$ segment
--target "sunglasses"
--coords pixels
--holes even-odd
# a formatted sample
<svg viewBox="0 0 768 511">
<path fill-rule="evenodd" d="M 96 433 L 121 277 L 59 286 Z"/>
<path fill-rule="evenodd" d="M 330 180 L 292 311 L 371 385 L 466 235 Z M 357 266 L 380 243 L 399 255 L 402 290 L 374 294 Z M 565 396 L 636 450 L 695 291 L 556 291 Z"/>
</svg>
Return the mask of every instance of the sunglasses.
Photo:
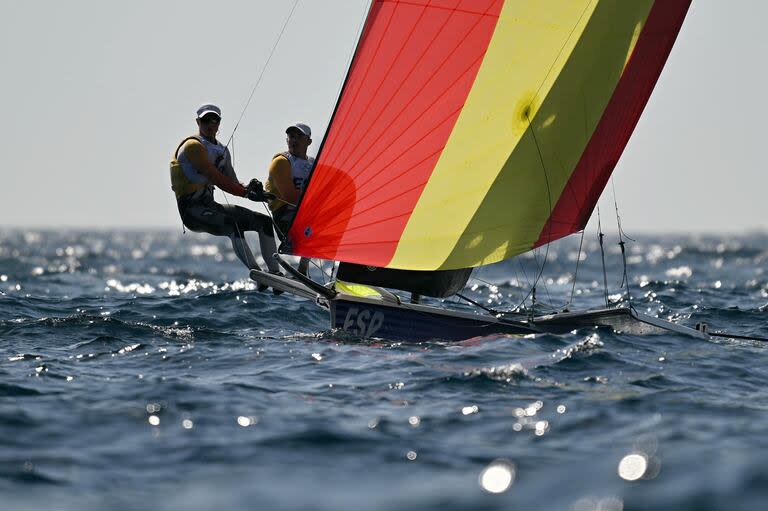
<svg viewBox="0 0 768 511">
<path fill-rule="evenodd" d="M 201 119 L 202 122 L 209 123 L 219 123 L 221 120 L 221 118 L 216 116 L 206 116 Z"/>
</svg>

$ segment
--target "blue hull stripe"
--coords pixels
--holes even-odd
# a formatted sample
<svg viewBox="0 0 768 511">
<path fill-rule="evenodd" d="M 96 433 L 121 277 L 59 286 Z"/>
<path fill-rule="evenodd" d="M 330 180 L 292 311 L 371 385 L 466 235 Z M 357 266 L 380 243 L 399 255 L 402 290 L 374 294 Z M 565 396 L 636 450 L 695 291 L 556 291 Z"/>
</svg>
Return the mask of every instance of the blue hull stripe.
<svg viewBox="0 0 768 511">
<path fill-rule="evenodd" d="M 517 326 L 477 317 L 477 319 L 453 316 L 446 314 L 435 314 L 394 305 L 381 305 L 335 299 L 330 301 L 331 313 L 331 326 L 355 335 L 396 340 L 421 341 L 435 339 L 456 341 L 499 333 L 514 334 L 527 334 L 531 332 Z"/>
</svg>

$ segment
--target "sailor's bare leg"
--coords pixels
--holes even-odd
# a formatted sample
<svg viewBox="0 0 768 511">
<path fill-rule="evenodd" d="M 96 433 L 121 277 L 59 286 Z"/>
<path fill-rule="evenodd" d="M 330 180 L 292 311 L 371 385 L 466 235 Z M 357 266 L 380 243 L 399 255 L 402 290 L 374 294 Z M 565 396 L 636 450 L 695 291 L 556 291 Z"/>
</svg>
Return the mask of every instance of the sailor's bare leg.
<svg viewBox="0 0 768 511">
<path fill-rule="evenodd" d="M 248 269 L 255 269 L 260 270 L 260 267 L 250 249 L 245 238 L 232 234 L 230 237 L 235 254 Z"/>
<path fill-rule="evenodd" d="M 279 273 L 280 269 L 279 265 L 274 256 L 277 252 L 276 242 L 274 237 L 264 233 L 262 231 L 258 231 L 262 256 L 269 271 L 273 273 Z"/>
<path fill-rule="evenodd" d="M 301 257 L 299 263 L 298 267 L 298 271 L 302 274 L 306 276 L 308 276 L 308 271 L 310 260 L 309 258 Z"/>
</svg>

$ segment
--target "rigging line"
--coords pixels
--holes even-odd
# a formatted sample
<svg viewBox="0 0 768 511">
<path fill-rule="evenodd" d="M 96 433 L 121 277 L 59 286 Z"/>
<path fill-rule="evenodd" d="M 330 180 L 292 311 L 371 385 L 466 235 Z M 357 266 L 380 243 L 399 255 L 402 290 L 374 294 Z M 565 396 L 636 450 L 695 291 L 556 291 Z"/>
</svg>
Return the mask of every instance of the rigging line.
<svg viewBox="0 0 768 511">
<path fill-rule="evenodd" d="M 247 240 L 245 236 L 245 232 L 241 230 L 238 222 L 234 222 L 235 227 L 238 237 L 242 238 L 247 245 Z M 231 164 L 234 162 L 235 147 L 234 140 L 234 130 L 229 141 L 233 144 L 230 152 Z M 267 208 L 272 225 L 276 226 L 274 227 L 277 232 L 279 230 L 276 225 L 272 216 L 271 212 L 265 203 L 262 204 Z M 222 190 L 222 194 L 227 205 L 231 206 L 228 199 L 228 194 Z M 266 260 L 265 255 L 262 251 L 261 246 L 259 246 L 259 250 L 263 260 L 266 266 Z M 226 147 L 225 145 L 225 150 L 229 150 Z"/>
<path fill-rule="evenodd" d="M 540 273 L 531 291 L 533 298 L 535 308 L 538 309 L 544 308 L 553 311 L 557 311 L 559 308 L 554 306 L 552 298 L 550 294 L 546 279 L 540 279 L 541 275 Z M 543 287 L 548 301 L 544 301 L 539 298 L 537 291 L 539 280 L 541 280 L 541 284 Z M 537 265 L 539 264 L 539 257 L 537 251 L 540 253 L 540 249 L 535 249 L 534 254 L 534 259 Z M 543 266 L 546 265 L 547 260 L 545 255 L 545 259 L 542 263 L 542 272 L 543 274 Z"/>
<path fill-rule="evenodd" d="M 273 226 L 274 226 L 275 231 L 282 234 L 282 233 L 275 222 L 271 211 L 266 203 L 262 203 L 266 210 Z M 230 140 L 232 144 L 230 153 L 231 161 L 233 162 L 235 158 L 234 153 L 235 155 L 234 133 Z M 240 228 L 239 224 L 235 221 L 235 229 L 239 237 L 245 239 L 245 234 Z M 228 194 L 221 189 L 224 200 L 228 206 L 231 206 L 228 199 Z M 292 204 L 286 201 L 285 200 L 286 204 Z M 262 258 L 265 256 L 262 254 Z"/>
<path fill-rule="evenodd" d="M 483 279 L 476 275 L 474 271 L 470 277 L 472 281 L 477 281 L 489 287 L 494 287 L 499 288 L 499 286 L 495 284 Z M 520 280 L 519 275 L 515 269 L 515 282 L 519 284 L 512 287 L 519 287 Z M 478 273 L 483 271 L 487 267 L 483 266 L 484 267 L 477 267 L 472 270 L 478 270 Z M 530 283 L 526 275 L 526 280 Z M 512 283 L 510 280 L 510 286 Z M 515 291 L 516 293 L 519 291 Z M 521 266 L 522 269 L 522 263 Z"/>
<path fill-rule="evenodd" d="M 275 222 L 273 214 L 267 203 L 263 202 L 262 204 L 270 218 L 272 224 L 276 233 L 281 241 L 287 239 L 287 233 L 283 233 L 281 229 L 278 226 L 277 222 Z M 310 263 L 319 269 L 321 273 L 325 277 L 329 276 L 322 267 L 317 264 L 314 260 L 310 258 Z M 290 205 L 294 205 L 291 203 L 286 201 L 282 201 Z"/>
<path fill-rule="evenodd" d="M 370 10 L 374 0 L 371 0 L 363 4 L 365 8 L 363 15 L 358 23 L 355 33 L 355 41 L 359 41 L 361 37 L 365 22 L 367 19 L 367 14 Z M 349 70 L 357 48 L 359 43 L 353 45 L 347 57 L 344 68 L 345 69 Z M 341 80 L 336 90 L 336 97 L 340 98 L 344 85 L 346 82 L 346 75 L 345 78 Z M 328 115 L 326 126 L 329 128 L 333 117 L 333 110 L 329 116 Z"/>
<path fill-rule="evenodd" d="M 471 304 L 495 316 L 502 316 L 506 313 L 492 309 L 481 304 L 474 300 L 467 297 L 460 293 L 456 293 L 455 296 L 466 301 Z"/>
<path fill-rule="evenodd" d="M 528 287 L 532 287 L 532 283 L 531 280 L 527 274 L 527 272 L 522 260 L 522 258 L 518 256 L 516 259 L 525 279 L 526 283 Z M 523 300 L 527 299 L 527 295 Z"/>
<path fill-rule="evenodd" d="M 471 281 L 479 281 L 484 284 L 485 284 L 490 287 L 492 284 L 479 278 L 477 275 L 481 272 L 474 270 L 477 268 L 473 268 L 470 272 L 469 278 L 466 280 Z M 455 295 L 459 293 L 456 293 L 452 296 L 456 298 L 454 302 L 451 303 L 455 303 L 459 304 L 460 298 Z M 465 287 L 461 289 L 466 289 L 466 284 L 465 286 Z"/>
<path fill-rule="evenodd" d="M 315 163 L 305 181 L 304 186 L 304 192 L 300 197 L 297 209 L 300 208 L 302 202 L 310 185 L 321 158 L 328 136 L 341 102 L 341 97 L 348 83 L 351 72 L 351 66 L 355 59 L 360 47 L 360 41 L 365 30 L 365 22 L 368 18 L 367 14 L 364 19 L 353 51 L 353 55 L 344 78 L 325 133 L 320 143 L 315 159 Z M 366 12 L 370 13 L 373 5 L 371 1 Z"/>
<path fill-rule="evenodd" d="M 229 148 L 230 144 L 232 145 L 231 158 L 231 162 L 234 162 L 234 136 L 256 91 L 262 80 L 267 68 L 282 37 L 289 22 L 293 15 L 300 0 L 295 0 L 294 4 L 279 33 L 257 80 L 252 89 L 228 140 L 225 145 L 225 149 Z M 237 222 L 235 222 L 235 227 L 238 237 L 245 239 L 244 233 L 241 230 Z M 230 205 L 226 192 L 222 191 L 226 204 Z M 270 211 L 270 217 L 274 226 L 274 221 Z"/>
<path fill-rule="evenodd" d="M 281 240 L 285 239 L 286 233 L 283 233 L 278 226 L 274 219 L 273 213 L 272 212 L 267 203 L 262 203 L 269 217 L 274 228 L 276 233 L 280 238 Z"/>
<path fill-rule="evenodd" d="M 531 296 L 532 291 L 533 287 L 529 278 L 526 271 L 521 259 L 517 256 L 516 258 L 525 278 L 526 282 L 531 289 L 523 298 L 520 302 L 515 308 L 516 310 L 522 308 L 529 296 Z"/>
<path fill-rule="evenodd" d="M 611 183 L 613 191 L 614 199 L 614 203 L 616 214 L 618 227 L 619 231 L 623 236 L 631 241 L 636 242 L 636 240 L 627 235 L 622 226 L 618 209 L 617 201 L 616 197 L 615 186 L 613 176 L 611 176 Z"/>
<path fill-rule="evenodd" d="M 516 295 L 515 299 L 516 299 L 523 295 L 523 292 L 520 285 L 522 281 L 519 276 L 518 270 L 516 268 L 515 270 L 515 286 L 516 292 L 515 290 Z M 517 257 L 515 258 L 519 260 Z M 519 304 L 517 307 L 519 308 Z M 527 282 L 527 277 L 526 280 Z"/>
<path fill-rule="evenodd" d="M 245 244 L 248 245 L 247 238 L 245 237 L 245 233 L 240 227 L 239 223 L 235 221 L 234 224 L 237 237 L 242 238 Z M 225 155 L 228 150 L 230 153 L 230 163 L 233 167 L 235 149 L 234 140 L 234 131 L 230 140 L 232 144 L 231 152 L 225 145 Z M 231 206 L 228 199 L 228 193 L 223 190 L 221 190 L 223 198 L 227 205 L 227 206 Z M 263 253 L 261 251 L 261 245 L 260 248 L 260 253 L 266 264 L 266 260 Z M 271 218 L 273 226 L 275 221 Z M 271 211 L 270 213 L 270 219 L 271 217 Z"/>
<path fill-rule="evenodd" d="M 586 14 L 591 2 L 586 2 L 584 8 L 571 28 L 569 35 L 565 39 L 557 54 L 550 65 L 550 66 L 538 86 L 535 93 L 534 98 L 538 97 L 541 90 L 544 85 L 558 60 L 563 53 L 569 41 L 573 37 L 577 27 Z M 526 116 L 529 122 L 529 128 L 531 124 L 529 116 L 533 101 L 531 101 L 526 111 Z M 550 221 L 549 237 L 551 238 L 552 222 Z M 550 218 L 552 213 L 551 196 L 550 198 Z M 547 182 L 548 194 L 550 193 L 548 180 Z M 538 142 L 536 142 L 537 150 L 539 149 Z M 547 244 L 547 251 L 549 246 L 549 241 Z M 539 155 L 541 158 L 541 153 L 539 150 Z"/>
<path fill-rule="evenodd" d="M 333 266 L 330 272 L 326 272 L 322 264 L 317 263 L 314 259 L 310 259 L 311 264 L 317 268 L 326 280 L 322 283 L 325 285 L 329 283 L 333 278 Z"/>
<path fill-rule="evenodd" d="M 542 79 L 542 80 L 537 88 L 536 93 L 537 96 L 539 92 L 546 82 L 547 77 L 548 77 L 555 65 L 560 56 L 563 52 L 568 42 L 571 38 L 576 30 L 577 27 L 585 15 L 588 9 L 589 5 L 589 3 L 587 3 L 587 4 L 572 27 L 570 32 L 569 33 L 568 37 L 566 37 L 564 42 L 560 49 L 559 49 L 557 54 L 553 60 L 549 68 Z M 484 14 L 484 17 L 488 13 L 495 4 L 495 2 L 489 5 Z M 478 19 L 472 27 L 468 32 L 470 32 L 474 30 L 480 21 Z M 428 79 L 426 83 L 429 83 L 436 74 L 437 70 L 428 78 Z M 474 61 L 473 63 L 467 70 L 463 72 L 459 78 L 464 75 L 467 71 L 471 70 L 474 65 Z M 359 92 L 359 89 L 357 90 L 354 97 L 352 100 L 353 104 Z M 527 116 L 529 122 L 529 126 L 531 126 L 530 117 L 528 116 L 529 112 L 526 112 L 526 118 Z M 550 232 L 550 236 L 548 237 L 551 237 L 552 227 L 551 223 L 549 227 Z M 460 43 L 453 51 L 452 49 L 451 56 L 456 49 L 457 48 L 462 44 Z M 374 53 L 378 53 L 379 46 L 378 45 Z M 552 210 L 551 205 L 551 196 L 550 199 L 550 215 Z M 444 61 L 442 62 L 438 68 L 439 71 L 439 68 L 446 62 Z M 361 119 L 358 119 L 356 123 L 355 122 L 355 126 L 359 123 Z M 485 53 L 478 58 L 482 59 L 484 57 Z M 425 113 L 430 109 L 428 107 L 427 110 L 422 113 L 421 116 Z M 547 183 L 548 187 L 548 192 L 549 190 L 549 183 Z M 538 148 L 538 142 L 536 142 L 537 146 L 537 150 Z M 401 156 L 406 153 L 404 151 L 404 153 L 399 156 Z M 388 22 L 388 23 L 391 22 L 391 18 Z M 529 105 L 529 111 L 531 106 L 532 105 Z M 448 118 L 444 120 L 448 120 L 451 118 Z M 379 41 L 379 45 L 380 45 L 381 41 Z M 344 147 L 346 146 L 342 146 L 342 150 Z M 541 154 L 539 150 L 540 155 L 541 157 Z M 534 138 L 535 140 L 535 136 L 534 134 Z M 405 150 L 407 151 L 409 148 Z M 547 249 L 548 251 L 548 247 L 547 245 Z M 378 153 L 381 154 L 383 153 Z M 358 160 L 359 162 L 359 157 Z M 542 163 L 543 165 L 543 160 Z"/>
<path fill-rule="evenodd" d="M 569 309 L 573 302 L 575 292 L 575 288 L 577 280 L 580 261 L 586 229 L 586 222 L 581 230 L 581 234 L 579 247 L 573 281 L 571 295 L 564 309 L 566 311 Z M 586 96 L 583 90 L 580 90 L 580 94 L 582 98 L 581 104 L 583 109 L 583 113 L 582 117 L 583 123 L 583 130 L 585 145 L 589 140 L 587 121 L 588 116 L 586 104 Z M 571 193 L 572 197 L 578 199 L 578 195 L 569 178 L 565 188 Z"/>
<path fill-rule="evenodd" d="M 574 33 L 579 24 L 584 17 L 592 1 L 587 1 L 585 6 L 578 18 L 572 27 L 568 35 L 565 39 L 558 53 L 552 61 L 549 68 L 545 74 L 536 90 L 534 98 L 538 97 L 539 93 L 544 85 L 558 60 L 563 53 L 568 43 L 574 35 Z"/>
<path fill-rule="evenodd" d="M 471 280 L 476 280 L 490 287 L 493 286 L 495 286 L 496 285 L 479 277 L 480 276 L 474 276 L 474 274 L 471 278 L 473 279 Z"/>
<path fill-rule="evenodd" d="M 625 248 L 625 243 L 623 239 L 624 235 L 618 208 L 614 181 L 612 176 L 611 178 L 611 182 L 614 200 L 614 204 L 618 230 L 619 244 L 621 250 L 623 265 L 623 274 L 622 281 L 619 287 L 626 285 L 627 295 L 627 302 L 630 309 L 634 309 L 631 298 L 631 293 L 627 271 L 627 264 Z M 631 238 L 626 237 L 632 241 L 636 241 Z"/>
<path fill-rule="evenodd" d="M 470 274 L 470 279 L 473 281 L 477 281 L 485 285 L 489 288 L 489 296 L 492 288 L 496 288 L 498 292 L 498 286 L 492 283 L 481 278 L 477 274 L 481 273 L 486 267 L 475 267 Z M 462 298 L 464 297 L 459 297 Z"/>
<path fill-rule="evenodd" d="M 554 305 L 554 301 L 551 296 L 549 291 L 549 287 L 547 283 L 546 278 L 543 282 L 544 287 L 546 295 L 548 300 L 547 305 L 553 309 L 554 310 L 558 309 Z"/>
<path fill-rule="evenodd" d="M 478 276 L 472 275 L 472 279 L 482 283 L 489 287 L 495 287 L 498 289 L 499 286 L 488 281 L 482 279 Z M 515 282 L 520 283 L 520 276 L 515 269 Z M 482 266 L 474 269 L 482 271 L 487 267 Z M 528 280 L 527 274 L 525 277 L 526 281 L 530 284 L 530 280 Z M 526 271 L 522 267 L 522 262 L 520 265 L 524 272 Z M 521 261 L 517 258 L 515 258 L 519 262 Z M 519 287 L 518 285 L 514 287 Z M 525 301 L 525 298 L 522 300 Z M 512 284 L 510 281 L 510 285 Z M 517 291 L 514 292 L 517 293 Z M 508 297 L 511 298 L 511 296 Z"/>
<path fill-rule="evenodd" d="M 250 93 L 250 94 L 234 127 L 231 135 L 225 147 L 228 147 L 233 140 L 235 134 L 256 91 L 261 82 L 267 68 L 290 20 L 300 0 L 295 0 L 292 8 L 282 27 L 265 63 L 257 80 Z"/>
<path fill-rule="evenodd" d="M 337 278 L 338 269 L 340 265 L 340 263 L 333 261 L 331 261 L 331 280 L 336 280 Z"/>
<path fill-rule="evenodd" d="M 621 249 L 623 261 L 623 273 L 621 282 L 619 284 L 620 289 L 624 287 L 627 282 L 627 273 L 625 252 L 625 248 L 621 229 L 621 225 L 616 198 L 614 182 L 613 178 L 611 178 L 611 182 L 614 201 L 614 205 L 617 223 L 618 234 L 619 240 L 619 245 Z M 628 284 L 627 286 L 627 292 L 629 292 Z M 631 307 L 631 301 L 630 304 Z"/>
<path fill-rule="evenodd" d="M 604 235 L 602 231 L 601 224 L 601 217 L 599 204 L 597 208 L 598 216 L 598 232 L 599 242 L 601 254 L 603 275 L 604 279 L 604 296 L 606 307 L 609 307 L 608 300 L 607 275 L 606 273 L 605 258 L 603 241 Z"/>
<path fill-rule="evenodd" d="M 371 69 L 371 63 L 375 61 L 384 40 L 384 38 L 394 17 L 394 9 L 382 30 L 381 35 L 376 44 L 371 58 L 360 81 L 361 84 L 364 83 Z M 339 96 L 330 121 L 333 122 L 335 115 L 337 114 L 344 90 L 347 84 L 352 71 L 351 65 L 347 70 L 347 73 L 342 88 L 342 92 Z M 362 86 L 358 86 L 350 101 L 353 105 L 362 90 Z M 322 141 L 318 152 L 317 161 L 320 161 L 320 155 L 328 138 L 326 134 Z M 352 109 L 346 109 L 338 123 L 345 123 L 349 114 Z M 361 39 L 358 39 L 355 50 L 355 55 L 360 49 Z M 336 140 L 332 140 L 330 148 L 334 148 Z M 371 11 L 369 10 L 369 15 L 365 17 L 367 21 Z M 346 139 L 341 143 L 346 144 Z M 371 4 L 371 10 L 373 7 Z"/>
<path fill-rule="evenodd" d="M 281 39 L 288 24 L 300 0 L 295 0 L 292 8 L 281 29 L 258 78 L 254 85 L 237 121 L 225 146 L 225 154 L 231 144 L 233 149 L 230 153 L 230 163 L 234 164 L 234 136 L 257 89 L 273 56 L 278 44 Z M 235 228 L 237 235 L 247 243 L 244 233 L 240 228 L 239 224 L 235 221 Z M 227 205 L 230 206 L 226 191 L 222 190 L 222 194 Z M 270 211 L 270 217 L 274 226 L 274 221 Z"/>
<path fill-rule="evenodd" d="M 582 229 L 581 232 L 579 251 L 578 250 L 576 265 L 571 294 L 570 298 L 566 304 L 565 311 L 569 308 L 573 301 L 578 273 L 579 266 L 580 260 L 580 255 L 582 251 L 583 242 L 585 231 L 585 229 Z"/>
<path fill-rule="evenodd" d="M 535 133 L 530 116 L 531 104 L 529 104 L 525 111 L 526 118 L 528 121 L 528 128 L 534 141 L 541 164 L 547 190 L 547 194 L 549 210 L 548 222 L 549 230 L 547 237 L 550 240 L 551 238 L 553 222 L 551 220 L 553 208 L 549 179 L 542 152 Z M 547 262 L 547 259 L 550 245 L 550 241 L 546 241 L 546 250 L 544 256 L 544 260 L 541 266 L 539 273 L 534 282 L 532 292 L 535 293 L 535 288 L 542 275 Z"/>
<path fill-rule="evenodd" d="M 235 152 L 234 141 L 234 131 L 229 139 L 232 144 L 232 148 L 230 152 L 230 163 L 234 168 L 234 156 Z M 244 239 L 247 245 L 244 233 L 240 228 L 238 222 L 234 222 L 236 232 L 239 237 Z M 227 205 L 227 206 L 231 206 L 228 199 L 228 194 L 223 190 L 221 190 L 223 198 Z M 229 149 L 225 145 L 225 155 Z"/>
</svg>

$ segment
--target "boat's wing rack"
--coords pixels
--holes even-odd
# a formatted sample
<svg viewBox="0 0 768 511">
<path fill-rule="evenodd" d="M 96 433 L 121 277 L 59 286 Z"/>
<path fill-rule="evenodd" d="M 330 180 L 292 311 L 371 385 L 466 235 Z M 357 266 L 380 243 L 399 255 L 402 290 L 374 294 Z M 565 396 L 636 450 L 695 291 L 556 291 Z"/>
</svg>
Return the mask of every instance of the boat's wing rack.
<svg viewBox="0 0 768 511">
<path fill-rule="evenodd" d="M 271 287 L 278 290 L 296 295 L 303 298 L 309 299 L 314 301 L 318 296 L 318 292 L 312 289 L 303 283 L 293 279 L 280 275 L 269 273 L 259 270 L 252 269 L 250 272 L 250 278 L 259 284 Z"/>
<path fill-rule="evenodd" d="M 615 331 L 633 335 L 659 334 L 667 331 L 702 339 L 710 339 L 709 334 L 703 330 L 698 330 L 638 312 L 630 308 L 618 308 L 568 312 L 537 316 L 525 322 L 514 321 L 508 318 L 499 318 L 495 316 L 481 316 L 427 306 L 400 303 L 383 296 L 376 299 L 347 296 L 310 279 L 296 270 L 278 256 L 277 258 L 290 277 L 252 269 L 249 276 L 259 284 L 315 301 L 322 306 L 327 307 L 329 302 L 338 299 L 375 303 L 389 308 L 422 310 L 438 316 L 467 317 L 480 321 L 504 323 L 519 327 L 524 326 L 531 331 L 558 334 L 584 328 L 609 327 Z"/>
<path fill-rule="evenodd" d="M 585 311 L 561 313 L 535 317 L 533 323 L 546 332 L 558 334 L 581 328 L 600 326 L 609 327 L 618 332 L 634 335 L 658 334 L 667 331 L 703 339 L 709 339 L 709 335 L 705 332 L 635 311 L 629 308 L 614 308 Z"/>
</svg>

